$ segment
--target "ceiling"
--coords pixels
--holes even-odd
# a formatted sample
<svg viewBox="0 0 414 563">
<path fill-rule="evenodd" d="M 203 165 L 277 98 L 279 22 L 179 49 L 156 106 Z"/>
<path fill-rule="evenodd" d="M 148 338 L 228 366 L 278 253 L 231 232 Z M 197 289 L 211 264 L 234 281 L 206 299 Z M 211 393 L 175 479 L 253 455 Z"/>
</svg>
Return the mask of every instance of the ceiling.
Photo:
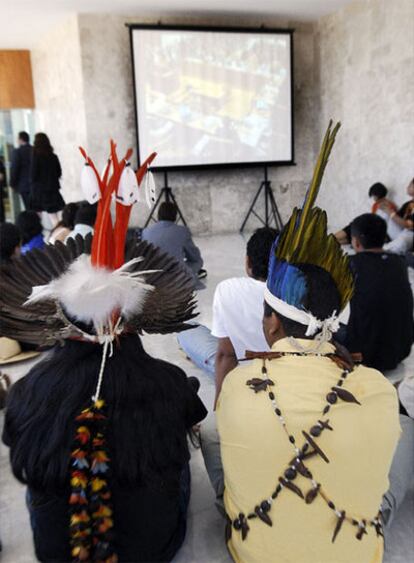
<svg viewBox="0 0 414 563">
<path fill-rule="evenodd" d="M 0 49 L 32 49 L 42 37 L 47 32 L 70 14 L 77 13 L 113 13 L 133 15 L 153 15 L 158 17 L 162 15 L 217 15 L 222 14 L 259 15 L 269 15 L 301 21 L 311 21 L 336 11 L 351 1 L 349 0 L 257 0 L 253 3 L 249 0 L 0 0 L 0 20 L 1 24 L 0 41 Z"/>
</svg>

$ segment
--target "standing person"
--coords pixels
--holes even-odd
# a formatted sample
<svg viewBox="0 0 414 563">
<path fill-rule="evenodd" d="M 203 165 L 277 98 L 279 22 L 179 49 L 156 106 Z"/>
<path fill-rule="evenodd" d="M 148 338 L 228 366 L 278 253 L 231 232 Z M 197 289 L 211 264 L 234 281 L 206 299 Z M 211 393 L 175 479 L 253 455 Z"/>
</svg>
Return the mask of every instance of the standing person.
<svg viewBox="0 0 414 563">
<path fill-rule="evenodd" d="M 42 249 L 45 245 L 43 234 L 43 229 L 40 218 L 35 211 L 22 211 L 18 216 L 16 220 L 16 225 L 19 229 L 22 243 L 21 252 L 23 254 L 35 248 Z"/>
<path fill-rule="evenodd" d="M 199 248 L 194 243 L 189 229 L 185 226 L 177 225 L 175 222 L 177 218 L 177 209 L 174 203 L 170 202 L 163 202 L 159 207 L 157 223 L 143 230 L 142 235 L 142 239 L 150 242 L 178 260 L 183 261 L 193 274 L 196 287 L 201 288 L 196 279 L 205 277 L 206 273 L 202 268 L 203 262 Z"/>
<path fill-rule="evenodd" d="M 332 334 L 338 329 L 338 316 L 352 296 L 353 280 L 347 259 L 333 235 L 327 235 L 327 213 L 313 206 L 334 138 L 328 129 L 313 179 L 302 208 L 295 210 L 275 244 L 270 260 L 265 299 L 263 327 L 271 353 L 251 353 L 251 363 L 236 368 L 225 378 L 216 411 L 224 473 L 224 503 L 228 519 L 227 536 L 228 547 L 235 561 L 252 562 L 286 561 L 304 563 L 381 563 L 383 551 L 382 528 L 380 510 L 383 496 L 388 487 L 388 474 L 399 437 L 398 401 L 395 388 L 377 371 L 355 364 L 350 354 L 332 343 Z"/>
<path fill-rule="evenodd" d="M 34 142 L 31 175 L 31 208 L 39 213 L 44 211 L 48 213 L 54 227 L 58 221 L 57 213 L 62 210 L 65 204 L 60 192 L 61 187 L 59 182 L 62 172 L 59 160 L 57 156 L 54 152 L 47 135 L 43 133 L 36 133 Z"/>
<path fill-rule="evenodd" d="M 386 222 L 380 217 L 373 214 L 362 214 L 351 223 L 352 246 L 357 254 L 350 258 L 350 265 L 355 277 L 355 289 L 350 304 L 350 315 L 346 328 L 341 330 L 339 337 L 350 352 L 361 352 L 364 365 L 383 371 L 396 368 L 399 363 L 410 354 L 414 338 L 413 297 L 406 265 L 401 256 L 384 251 L 383 247 L 386 235 Z"/>
<path fill-rule="evenodd" d="M 3 223 L 5 220 L 5 210 L 4 201 L 5 189 L 7 185 L 6 170 L 4 163 L 4 160 L 2 155 L 0 155 L 0 223 Z"/>
<path fill-rule="evenodd" d="M 22 199 L 26 210 L 31 209 L 30 195 L 31 191 L 31 169 L 33 148 L 30 144 L 30 138 L 28 133 L 22 130 L 18 135 L 18 148 L 14 149 L 12 154 L 10 184 L 12 188 L 18 192 Z"/>
<path fill-rule="evenodd" d="M 112 563 L 171 561 L 184 540 L 190 489 L 189 450 L 186 433 L 206 416 L 206 411 L 196 392 L 196 381 L 188 380 L 181 369 L 161 359 L 152 358 L 144 349 L 138 333 L 142 331 L 166 333 L 184 329 L 194 310 L 192 278 L 179 262 L 143 242 L 125 247 L 127 224 L 125 217 L 126 206 L 117 206 L 117 219 L 112 227 L 110 216 L 111 186 L 105 181 L 99 207 L 99 220 L 91 249 L 86 238 L 51 246 L 28 257 L 23 256 L 0 280 L 0 311 L 0 334 L 5 323 L 10 337 L 23 333 L 28 342 L 40 344 L 47 342 L 57 344 L 49 356 L 14 385 L 9 396 L 3 439 L 10 448 L 10 457 L 14 476 L 26 485 L 36 555 L 40 561 L 98 561 Z M 125 160 L 114 161 L 114 175 L 121 176 Z M 20 292 L 10 291 L 17 278 L 20 282 Z M 125 264 L 125 251 L 130 259 Z"/>
</svg>

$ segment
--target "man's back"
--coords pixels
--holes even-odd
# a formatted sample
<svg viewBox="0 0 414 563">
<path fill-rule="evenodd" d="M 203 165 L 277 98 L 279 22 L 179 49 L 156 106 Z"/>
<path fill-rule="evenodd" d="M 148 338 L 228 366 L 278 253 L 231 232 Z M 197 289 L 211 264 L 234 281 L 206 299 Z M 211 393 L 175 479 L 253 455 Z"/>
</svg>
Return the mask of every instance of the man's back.
<svg viewBox="0 0 414 563">
<path fill-rule="evenodd" d="M 213 305 L 213 319 L 212 334 L 219 338 L 228 337 L 232 343 L 237 358 L 241 359 L 245 357 L 246 350 L 259 351 L 265 351 L 269 349 L 263 333 L 262 323 L 265 282 L 248 277 L 233 278 L 222 281 L 216 288 Z"/>
<path fill-rule="evenodd" d="M 196 263 L 199 270 L 202 266 L 202 261 L 200 253 L 197 247 L 193 243 L 189 229 L 184 226 L 178 225 L 171 221 L 160 221 L 155 224 L 145 229 L 142 234 L 142 238 L 160 248 L 160 249 L 181 261 L 185 259 L 191 263 Z"/>
<path fill-rule="evenodd" d="M 355 291 L 351 303 L 351 311 L 347 329 L 346 346 L 352 352 L 362 352 L 364 364 L 382 370 L 394 369 L 399 362 L 409 355 L 413 341 L 413 298 L 406 267 L 402 259 L 398 256 L 392 254 L 371 252 L 361 252 L 351 258 L 351 266 L 355 275 Z"/>
<path fill-rule="evenodd" d="M 298 447 L 306 443 L 301 431 L 308 432 L 320 420 L 328 420 L 333 430 L 325 430 L 315 440 L 329 460 L 328 464 L 319 456 L 310 457 L 305 463 L 337 511 L 345 510 L 349 518 L 373 520 L 377 515 L 383 495 L 388 489 L 388 473 L 399 435 L 398 404 L 395 389 L 379 372 L 360 366 L 344 380 L 343 388 L 351 392 L 361 404 L 345 402 L 339 399 L 326 416 L 321 413 L 327 403 L 326 396 L 340 379 L 342 371 L 330 358 L 313 356 L 301 357 L 293 355 L 266 362 L 269 378 L 275 384 L 267 390 L 256 393 L 245 384 L 253 378 L 264 378 L 261 359 L 236 369 L 225 378 L 218 404 L 217 417 L 225 479 L 225 503 L 227 514 L 233 521 L 242 513 L 246 515 L 271 496 L 295 454 L 294 450 L 268 396 L 269 391 L 273 392 L 289 433 L 294 436 Z M 235 560 L 252 563 L 296 562 L 303 563 L 379 563 L 382 559 L 383 544 L 372 526 L 367 526 L 367 535 L 360 541 L 355 538 L 359 528 L 346 521 L 333 544 L 332 537 L 338 518 L 320 494 L 309 504 L 285 486 L 267 512 L 273 522 L 271 528 L 258 518 L 248 520 L 249 532 L 243 542 L 241 533 L 233 528 L 229 547 Z M 298 474 L 293 482 L 305 496 L 312 487 L 312 481 Z M 286 338 L 273 345 L 273 351 L 297 352 Z M 331 344 L 324 344 L 321 353 L 334 352 Z"/>
<path fill-rule="evenodd" d="M 13 188 L 17 189 L 19 193 L 29 193 L 30 191 L 31 164 L 33 147 L 29 144 L 25 144 L 15 149 L 12 156 L 11 179 L 10 183 Z"/>
</svg>

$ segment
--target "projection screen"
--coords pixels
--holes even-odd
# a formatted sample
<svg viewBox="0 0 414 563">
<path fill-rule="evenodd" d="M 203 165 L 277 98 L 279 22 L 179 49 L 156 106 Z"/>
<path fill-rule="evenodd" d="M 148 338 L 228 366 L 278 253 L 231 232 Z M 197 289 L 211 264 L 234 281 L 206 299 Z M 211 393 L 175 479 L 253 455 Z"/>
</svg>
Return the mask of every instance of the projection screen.
<svg viewBox="0 0 414 563">
<path fill-rule="evenodd" d="M 135 25 L 130 27 L 133 66 L 139 159 L 141 163 L 154 150 L 158 152 L 155 169 L 174 169 L 262 164 L 289 164 L 293 162 L 292 84 L 292 31 L 281 30 L 201 29 Z"/>
</svg>

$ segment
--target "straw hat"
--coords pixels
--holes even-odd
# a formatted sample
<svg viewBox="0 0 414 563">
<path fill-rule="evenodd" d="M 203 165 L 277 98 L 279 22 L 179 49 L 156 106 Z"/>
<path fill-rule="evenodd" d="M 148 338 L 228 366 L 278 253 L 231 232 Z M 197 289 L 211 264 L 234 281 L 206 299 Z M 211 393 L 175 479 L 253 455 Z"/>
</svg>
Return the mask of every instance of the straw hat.
<svg viewBox="0 0 414 563">
<path fill-rule="evenodd" d="M 37 356 L 41 353 L 37 351 L 22 351 L 21 347 L 18 341 L 5 337 L 0 337 L 0 365 L 23 361 Z"/>
</svg>

